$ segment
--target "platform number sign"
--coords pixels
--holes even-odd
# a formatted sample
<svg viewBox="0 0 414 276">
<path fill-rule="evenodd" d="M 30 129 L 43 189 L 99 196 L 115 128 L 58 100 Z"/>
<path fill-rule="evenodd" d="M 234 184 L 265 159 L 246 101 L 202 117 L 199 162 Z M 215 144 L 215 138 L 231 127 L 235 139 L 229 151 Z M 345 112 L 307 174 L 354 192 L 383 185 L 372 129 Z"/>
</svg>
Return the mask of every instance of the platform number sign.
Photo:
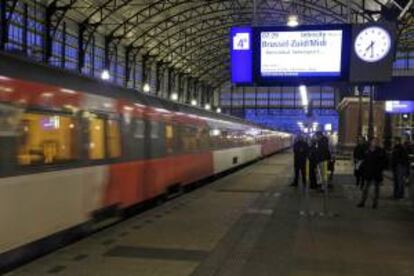
<svg viewBox="0 0 414 276">
<path fill-rule="evenodd" d="M 250 50 L 250 34 L 248 33 L 237 33 L 233 38 L 233 50 Z"/>
</svg>

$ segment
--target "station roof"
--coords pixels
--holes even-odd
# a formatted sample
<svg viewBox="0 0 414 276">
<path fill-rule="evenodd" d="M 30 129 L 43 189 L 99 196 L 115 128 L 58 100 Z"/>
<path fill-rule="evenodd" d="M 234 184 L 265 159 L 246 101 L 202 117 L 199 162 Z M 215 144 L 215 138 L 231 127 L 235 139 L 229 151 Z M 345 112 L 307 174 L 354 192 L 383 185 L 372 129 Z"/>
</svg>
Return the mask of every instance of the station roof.
<svg viewBox="0 0 414 276">
<path fill-rule="evenodd" d="M 67 17 L 80 24 L 86 37 L 91 33 L 98 32 L 104 35 L 112 41 L 122 44 L 132 49 L 175 68 L 194 77 L 205 81 L 215 87 L 229 81 L 229 30 L 230 26 L 247 25 L 285 25 L 288 15 L 297 14 L 301 24 L 320 24 L 356 22 L 360 23 L 384 19 L 397 19 L 404 7 L 413 1 L 405 0 L 222 0 L 62 0 L 51 0 L 43 2 L 61 17 Z M 405 49 L 414 47 L 411 31 L 413 24 L 411 7 L 403 18 L 399 19 L 400 48 Z"/>
</svg>

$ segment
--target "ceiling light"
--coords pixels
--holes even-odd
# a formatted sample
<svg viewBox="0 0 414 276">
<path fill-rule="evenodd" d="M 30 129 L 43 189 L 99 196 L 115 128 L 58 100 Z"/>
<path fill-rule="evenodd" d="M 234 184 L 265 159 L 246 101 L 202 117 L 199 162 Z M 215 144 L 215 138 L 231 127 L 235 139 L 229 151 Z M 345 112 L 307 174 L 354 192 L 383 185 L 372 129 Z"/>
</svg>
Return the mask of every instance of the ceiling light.
<svg viewBox="0 0 414 276">
<path fill-rule="evenodd" d="M 307 108 L 308 104 L 307 87 L 305 85 L 301 85 L 300 87 L 299 85 L 300 96 L 301 94 L 302 105 Z"/>
<path fill-rule="evenodd" d="M 145 93 L 149 93 L 151 90 L 151 88 L 149 84 L 147 83 L 146 82 L 143 86 L 143 90 Z"/>
<path fill-rule="evenodd" d="M 104 80 L 109 80 L 111 77 L 109 71 L 105 69 L 105 70 L 102 71 L 101 75 L 101 79 Z"/>
<path fill-rule="evenodd" d="M 217 113 L 221 113 L 222 111 L 220 107 L 219 106 L 216 110 Z"/>
<path fill-rule="evenodd" d="M 205 106 L 206 111 L 207 110 L 211 110 L 211 105 L 207 103 Z"/>
<path fill-rule="evenodd" d="M 177 93 L 173 93 L 171 96 L 171 100 L 176 101 L 178 100 L 178 94 Z"/>
<path fill-rule="evenodd" d="M 295 27 L 299 25 L 298 16 L 296 15 L 289 15 L 287 23 L 287 26 L 291 27 Z"/>
<path fill-rule="evenodd" d="M 198 105 L 197 104 L 197 100 L 193 99 L 191 101 L 191 105 L 194 106 Z"/>
</svg>

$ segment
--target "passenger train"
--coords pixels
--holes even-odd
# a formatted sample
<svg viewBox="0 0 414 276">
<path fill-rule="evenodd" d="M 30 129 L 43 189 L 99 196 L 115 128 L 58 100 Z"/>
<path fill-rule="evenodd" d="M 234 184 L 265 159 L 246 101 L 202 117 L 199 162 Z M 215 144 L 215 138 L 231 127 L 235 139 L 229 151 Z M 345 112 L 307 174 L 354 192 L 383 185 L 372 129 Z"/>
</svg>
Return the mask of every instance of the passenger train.
<svg viewBox="0 0 414 276">
<path fill-rule="evenodd" d="M 62 73 L 62 85 L 58 85 L 60 77 L 55 77 L 54 84 L 32 80 L 34 75 L 29 73 L 26 79 L 1 74 L 0 67 L 0 268 L 10 267 L 16 260 L 23 261 L 49 250 L 50 245 L 59 246 L 70 237 L 89 234 L 104 215 L 117 215 L 138 205 L 176 192 L 193 183 L 290 147 L 292 138 L 290 134 L 269 130 L 236 118 L 130 91 L 123 93 L 126 89 L 112 89 L 110 85 L 99 84 L 106 89 L 90 91 L 88 87 L 65 81 Z M 46 76 L 36 76 L 41 79 Z"/>
</svg>

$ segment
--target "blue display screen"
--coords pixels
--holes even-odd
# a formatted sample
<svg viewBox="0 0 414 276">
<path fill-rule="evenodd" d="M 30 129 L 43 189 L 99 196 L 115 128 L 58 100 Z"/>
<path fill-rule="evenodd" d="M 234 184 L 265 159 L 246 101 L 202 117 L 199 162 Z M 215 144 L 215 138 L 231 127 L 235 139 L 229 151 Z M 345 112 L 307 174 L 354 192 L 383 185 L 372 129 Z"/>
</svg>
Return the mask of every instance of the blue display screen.
<svg viewBox="0 0 414 276">
<path fill-rule="evenodd" d="M 349 58 L 351 39 L 351 29 L 350 25 L 317 25 L 313 26 L 301 26 L 296 28 L 282 27 L 258 27 L 254 29 L 254 73 L 255 83 L 259 85 L 276 85 L 281 83 L 302 84 L 320 83 L 325 82 L 347 80 L 349 72 Z"/>
<path fill-rule="evenodd" d="M 232 83 L 245 85 L 253 84 L 265 86 L 283 83 L 307 83 L 305 84 L 347 80 L 349 73 L 349 61 L 351 41 L 351 26 L 345 24 L 333 25 L 320 25 L 302 26 L 294 28 L 284 27 L 233 27 L 230 31 L 230 43 L 231 63 Z"/>
<path fill-rule="evenodd" d="M 386 101 L 385 110 L 388 113 L 414 113 L 414 101 Z"/>
<path fill-rule="evenodd" d="M 253 82 L 253 60 L 252 27 L 233 27 L 230 32 L 231 62 L 232 82 L 238 84 L 249 84 Z"/>
<path fill-rule="evenodd" d="M 343 40 L 343 30 L 339 29 L 329 30 L 295 30 L 291 31 L 279 30 L 269 30 L 260 31 L 259 40 L 260 38 L 260 75 L 263 77 L 273 77 L 277 76 L 288 77 L 308 77 L 339 76 L 341 73 L 341 64 Z"/>
</svg>

